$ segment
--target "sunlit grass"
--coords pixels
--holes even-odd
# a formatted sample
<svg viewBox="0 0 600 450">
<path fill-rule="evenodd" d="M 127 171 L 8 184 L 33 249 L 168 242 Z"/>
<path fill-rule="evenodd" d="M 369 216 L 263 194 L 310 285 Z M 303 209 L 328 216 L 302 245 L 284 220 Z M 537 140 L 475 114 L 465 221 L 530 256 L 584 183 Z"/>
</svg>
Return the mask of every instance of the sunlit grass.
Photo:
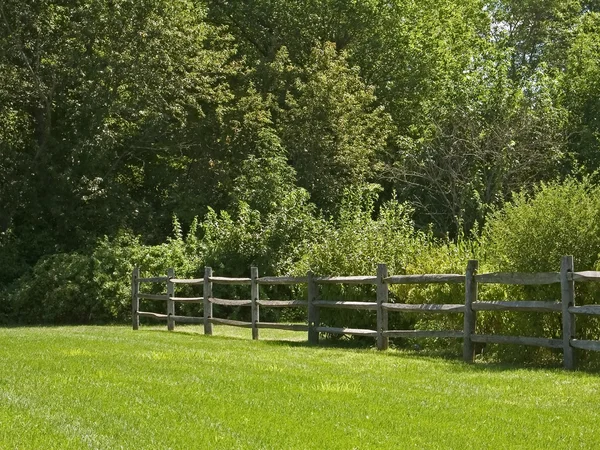
<svg viewBox="0 0 600 450">
<path fill-rule="evenodd" d="M 595 374 L 515 368 L 477 364 L 470 367 L 459 362 L 422 357 L 394 351 L 379 353 L 374 350 L 305 346 L 305 334 L 261 329 L 261 341 L 250 341 L 250 331 L 217 326 L 213 337 L 201 335 L 199 327 L 178 328 L 173 334 L 156 327 L 143 327 L 136 333 L 125 327 L 0 328 L 0 449 L 141 448 L 203 449 L 256 448 L 298 449 L 409 448 L 533 448 L 600 448 L 600 437 L 596 432 L 600 399 L 600 379 Z"/>
</svg>

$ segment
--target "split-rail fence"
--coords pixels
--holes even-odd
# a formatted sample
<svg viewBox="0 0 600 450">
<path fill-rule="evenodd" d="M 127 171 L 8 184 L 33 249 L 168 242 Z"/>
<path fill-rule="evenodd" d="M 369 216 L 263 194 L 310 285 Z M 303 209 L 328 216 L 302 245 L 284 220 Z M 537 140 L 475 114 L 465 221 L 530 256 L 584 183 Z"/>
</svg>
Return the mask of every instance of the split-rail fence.
<svg viewBox="0 0 600 450">
<path fill-rule="evenodd" d="M 211 335 L 215 324 L 252 328 L 252 339 L 259 339 L 259 329 L 265 328 L 308 332 L 308 343 L 319 344 L 319 333 L 355 335 L 376 338 L 378 350 L 387 350 L 390 337 L 418 338 L 463 338 L 463 358 L 465 362 L 472 362 L 474 357 L 474 343 L 516 344 L 562 349 L 564 367 L 570 370 L 575 368 L 574 348 L 600 352 L 600 341 L 576 339 L 575 318 L 579 314 L 600 315 L 600 305 L 575 306 L 575 282 L 600 282 L 600 272 L 590 271 L 574 272 L 573 256 L 563 256 L 560 272 L 532 273 L 478 273 L 478 260 L 469 261 L 464 275 L 456 274 L 390 275 L 385 264 L 378 265 L 376 276 L 344 276 L 318 277 L 309 272 L 306 277 L 259 277 L 257 268 L 252 266 L 250 278 L 233 278 L 214 276 L 211 267 L 205 267 L 204 277 L 199 279 L 175 279 L 174 269 L 169 269 L 166 276 L 140 278 L 140 268 L 134 268 L 132 276 L 132 318 L 134 331 L 139 328 L 139 318 L 144 317 L 167 321 L 168 330 L 174 330 L 176 322 L 183 323 L 204 324 L 204 334 Z M 562 314 L 562 339 L 498 335 L 483 335 L 475 333 L 477 311 L 506 311 L 553 312 Z M 396 284 L 429 284 L 433 283 L 464 284 L 465 297 L 464 304 L 414 304 L 392 303 L 388 301 L 389 286 Z M 478 301 L 478 284 L 494 284 L 511 285 L 538 285 L 561 284 L 561 301 Z M 388 330 L 388 312 L 464 314 L 464 330 Z M 319 318 L 320 308 L 333 308 L 377 311 L 377 325 L 375 330 L 321 326 Z M 319 286 L 328 284 L 376 285 L 376 301 L 335 301 L 319 299 Z M 293 324 L 260 322 L 260 307 L 269 308 L 307 307 L 307 324 Z M 302 300 L 259 300 L 259 285 L 294 285 L 307 284 L 307 298 Z M 213 284 L 250 285 L 250 299 L 244 300 L 221 299 L 213 296 Z M 213 317 L 213 304 L 231 306 L 246 306 L 251 308 L 251 322 Z M 203 317 L 175 315 L 175 302 L 203 304 Z M 203 285 L 203 297 L 175 297 L 175 285 Z M 166 314 L 140 311 L 140 299 L 167 301 Z M 140 291 L 140 283 L 166 283 L 166 294 L 148 294 Z"/>
</svg>

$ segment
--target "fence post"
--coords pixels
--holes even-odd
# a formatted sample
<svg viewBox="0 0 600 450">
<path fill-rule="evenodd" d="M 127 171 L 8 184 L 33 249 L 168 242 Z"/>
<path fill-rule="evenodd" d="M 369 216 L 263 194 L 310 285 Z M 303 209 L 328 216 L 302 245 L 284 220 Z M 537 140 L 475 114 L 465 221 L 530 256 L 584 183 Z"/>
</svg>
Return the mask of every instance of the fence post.
<svg viewBox="0 0 600 450">
<path fill-rule="evenodd" d="M 388 270 L 386 264 L 378 264 L 377 271 L 377 346 L 378 350 L 386 350 L 389 346 L 389 338 L 383 334 L 388 330 L 388 311 L 383 308 L 383 304 L 388 302 L 389 290 L 388 284 L 384 280 L 388 275 Z"/>
<path fill-rule="evenodd" d="M 139 267 L 134 267 L 132 274 L 132 324 L 133 330 L 139 330 L 139 314 L 138 316 L 139 308 L 139 299 L 138 295 L 139 291 L 139 277 L 140 271 Z"/>
<path fill-rule="evenodd" d="M 213 316 L 213 305 L 210 300 L 212 297 L 212 282 L 209 280 L 212 276 L 212 267 L 205 267 L 203 290 L 203 305 L 204 327 L 204 335 L 213 335 L 213 328 L 211 320 Z"/>
<path fill-rule="evenodd" d="M 574 265 L 573 256 L 563 256 L 561 259 L 561 292 L 562 314 L 563 357 L 564 368 L 568 370 L 573 370 L 575 366 L 574 352 L 572 347 L 570 341 L 575 338 L 575 315 L 569 312 L 569 307 L 574 306 L 575 302 L 575 297 L 574 282 L 571 275 L 569 278 L 569 271 L 572 275 L 574 271 Z"/>
<path fill-rule="evenodd" d="M 478 268 L 478 260 L 469 260 L 466 270 L 465 281 L 465 301 L 464 324 L 463 360 L 469 363 L 473 362 L 474 352 L 473 343 L 470 336 L 475 333 L 475 324 L 476 320 L 475 313 L 472 308 L 472 304 L 477 301 L 478 291 L 478 286 L 475 278 Z"/>
<path fill-rule="evenodd" d="M 259 340 L 259 330 L 257 324 L 259 321 L 259 307 L 258 303 L 259 297 L 259 286 L 257 281 L 258 277 L 258 267 L 251 267 L 251 311 L 252 333 L 252 340 Z"/>
<path fill-rule="evenodd" d="M 174 278 L 174 269 L 169 267 L 167 275 L 168 278 L 167 283 L 167 298 L 168 296 L 167 305 L 167 313 L 168 317 L 167 321 L 168 329 L 169 331 L 173 331 L 175 327 L 175 322 L 172 316 L 175 314 L 175 303 L 172 299 L 174 296 L 174 283 L 172 283 L 171 279 Z"/>
<path fill-rule="evenodd" d="M 314 305 L 314 301 L 316 301 L 317 297 L 318 288 L 312 272 L 308 272 L 307 276 L 308 306 L 308 344 L 319 344 L 319 333 L 316 329 L 319 325 L 319 310 L 318 306 Z"/>
</svg>

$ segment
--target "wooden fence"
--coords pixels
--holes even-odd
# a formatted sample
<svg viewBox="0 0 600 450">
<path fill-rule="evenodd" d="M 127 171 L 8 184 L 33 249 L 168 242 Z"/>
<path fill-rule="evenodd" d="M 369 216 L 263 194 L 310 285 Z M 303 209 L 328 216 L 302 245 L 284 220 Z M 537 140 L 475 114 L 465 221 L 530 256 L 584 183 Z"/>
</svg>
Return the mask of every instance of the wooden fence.
<svg viewBox="0 0 600 450">
<path fill-rule="evenodd" d="M 574 348 L 600 352 L 600 341 L 578 340 L 575 334 L 575 318 L 577 314 L 600 315 L 600 305 L 575 306 L 575 282 L 587 282 L 600 281 L 600 272 L 574 272 L 573 256 L 564 256 L 561 261 L 561 272 L 533 273 L 478 273 L 478 260 L 469 261 L 464 275 L 456 274 L 390 275 L 385 264 L 379 264 L 376 276 L 318 277 L 309 272 L 306 277 L 259 277 L 257 268 L 252 266 L 250 278 L 231 278 L 214 276 L 211 267 L 205 268 L 204 279 L 176 279 L 172 268 L 166 276 L 147 278 L 140 278 L 140 268 L 134 268 L 132 276 L 132 318 L 134 331 L 139 328 L 139 317 L 145 317 L 167 321 L 168 330 L 174 330 L 176 322 L 203 324 L 205 334 L 212 335 L 212 324 L 219 324 L 251 328 L 253 339 L 259 339 L 259 329 L 266 328 L 308 332 L 308 343 L 319 344 L 319 333 L 356 335 L 376 338 L 378 350 L 387 350 L 389 337 L 420 338 L 463 338 L 463 360 L 472 363 L 474 355 L 473 343 L 517 344 L 562 349 L 565 369 L 575 368 Z M 562 339 L 549 338 L 475 334 L 477 311 L 508 311 L 553 312 L 562 314 Z M 388 301 L 389 286 L 396 284 L 429 284 L 434 283 L 465 284 L 465 304 L 412 304 L 392 303 Z M 561 301 L 478 301 L 478 284 L 494 284 L 513 285 L 546 285 L 561 283 Z M 464 330 L 388 330 L 388 312 L 464 314 Z M 319 313 L 321 308 L 332 308 L 377 311 L 377 326 L 375 330 L 320 326 Z M 319 300 L 319 286 L 328 284 L 360 285 L 365 284 L 376 285 L 376 302 Z M 289 324 L 265 322 L 260 321 L 260 307 L 267 308 L 307 307 L 307 324 Z M 294 285 L 307 284 L 307 298 L 303 300 L 259 300 L 259 285 Z M 238 285 L 250 285 L 250 300 L 221 299 L 213 297 L 213 284 Z M 246 306 L 251 308 L 251 321 L 247 322 L 213 317 L 213 304 L 231 306 Z M 195 317 L 175 315 L 175 302 L 203 304 L 204 317 Z M 203 285 L 203 297 L 175 297 L 175 285 Z M 139 307 L 141 299 L 167 301 L 166 314 L 142 311 Z M 140 292 L 140 283 L 166 283 L 166 293 L 157 295 Z"/>
</svg>

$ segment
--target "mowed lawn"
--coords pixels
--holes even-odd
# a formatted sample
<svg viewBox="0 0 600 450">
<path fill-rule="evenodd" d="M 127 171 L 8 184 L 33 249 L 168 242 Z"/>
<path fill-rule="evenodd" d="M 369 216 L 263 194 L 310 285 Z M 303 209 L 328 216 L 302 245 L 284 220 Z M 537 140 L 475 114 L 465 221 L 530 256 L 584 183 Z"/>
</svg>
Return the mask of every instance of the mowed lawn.
<svg viewBox="0 0 600 450">
<path fill-rule="evenodd" d="M 306 335 L 260 330 L 264 341 L 249 340 L 250 331 L 218 327 L 213 337 L 201 335 L 197 327 L 182 328 L 170 333 L 161 328 L 143 327 L 137 333 L 125 327 L 0 328 L 0 449 L 115 449 L 239 449 L 370 449 L 438 448 L 443 449 L 499 449 L 508 448 L 555 449 L 600 448 L 600 375 L 477 364 L 473 365 L 393 351 L 379 353 L 374 350 L 306 346 L 301 340 Z M 280 342 L 286 336 L 298 342 Z"/>
</svg>

